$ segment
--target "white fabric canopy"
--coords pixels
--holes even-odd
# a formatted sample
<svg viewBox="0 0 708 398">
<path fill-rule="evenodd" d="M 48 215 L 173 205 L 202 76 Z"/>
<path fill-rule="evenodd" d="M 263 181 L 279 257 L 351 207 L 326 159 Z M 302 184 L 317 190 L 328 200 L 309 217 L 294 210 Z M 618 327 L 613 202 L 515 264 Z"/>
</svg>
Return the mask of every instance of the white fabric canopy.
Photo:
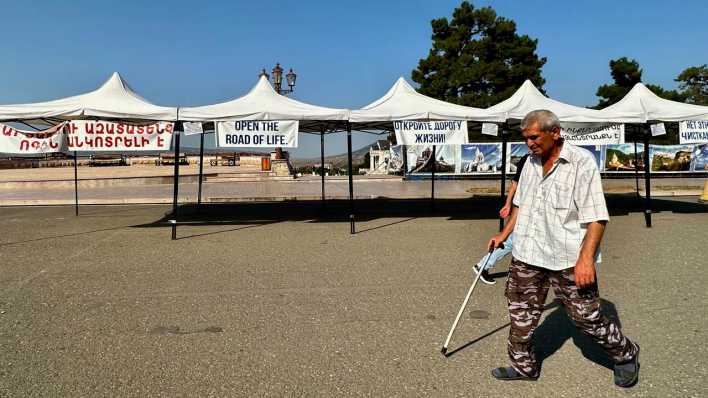
<svg viewBox="0 0 708 398">
<path fill-rule="evenodd" d="M 272 87 L 265 76 L 261 76 L 256 85 L 245 95 L 230 101 L 206 106 L 180 108 L 179 119 L 183 121 L 201 121 L 250 120 L 284 120 L 311 121 L 346 121 L 349 117 L 349 110 L 322 107 L 300 102 L 277 93 Z M 315 130 L 314 123 L 300 123 L 300 130 Z"/>
<path fill-rule="evenodd" d="M 645 123 L 649 121 L 672 121 L 695 120 L 708 120 L 708 107 L 678 102 L 664 99 L 656 95 L 642 83 L 637 83 L 620 101 L 599 111 L 603 118 L 617 122 L 630 123 Z"/>
<path fill-rule="evenodd" d="M 387 93 L 379 99 L 360 109 L 352 111 L 350 121 L 354 123 L 362 123 L 385 122 L 397 120 L 465 120 L 495 122 L 504 122 L 501 114 L 482 109 L 453 104 L 426 96 L 417 92 L 404 78 L 400 77 Z"/>
<path fill-rule="evenodd" d="M 526 80 L 518 90 L 509 98 L 493 106 L 486 109 L 493 113 L 502 113 L 504 120 L 521 120 L 531 111 L 543 109 L 552 111 L 558 117 L 561 122 L 592 122 L 594 123 L 610 121 L 603 118 L 599 111 L 571 105 L 560 102 L 549 98 L 543 95 L 533 84 L 530 80 Z"/>
<path fill-rule="evenodd" d="M 0 120 L 17 120 L 30 121 L 50 118 L 69 119 L 79 119 L 88 117 L 97 118 L 115 118 L 129 120 L 142 120 L 173 121 L 177 120 L 177 108 L 157 106 L 149 102 L 133 91 L 116 71 L 103 85 L 94 91 L 84 94 L 46 102 L 12 105 L 0 105 Z"/>
</svg>

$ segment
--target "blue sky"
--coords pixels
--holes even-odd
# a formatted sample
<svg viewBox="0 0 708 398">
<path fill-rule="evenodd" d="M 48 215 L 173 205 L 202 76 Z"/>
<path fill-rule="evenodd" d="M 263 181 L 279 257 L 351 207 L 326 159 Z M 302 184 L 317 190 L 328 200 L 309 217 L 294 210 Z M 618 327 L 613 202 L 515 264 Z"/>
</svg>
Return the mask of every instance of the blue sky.
<svg viewBox="0 0 708 398">
<path fill-rule="evenodd" d="M 358 108 L 381 96 L 400 75 L 407 78 L 431 47 L 431 19 L 450 16 L 459 1 L 363 1 L 117 1 L 51 1 L 7 2 L 3 4 L 0 47 L 4 62 L 0 62 L 0 104 L 42 101 L 81 93 L 95 88 L 118 70 L 137 92 L 156 104 L 179 106 L 203 105 L 227 100 L 244 94 L 254 84 L 261 68 L 271 69 L 277 61 L 299 73 L 294 98 L 323 106 Z M 581 106 L 596 104 L 596 87 L 610 81 L 608 60 L 623 56 L 636 59 L 644 70 L 643 81 L 674 89 L 674 79 L 684 68 L 707 63 L 708 11 L 705 1 L 527 1 L 503 1 L 473 1 L 474 6 L 491 5 L 499 15 L 515 20 L 518 32 L 539 40 L 538 54 L 549 59 L 543 70 L 546 92 L 555 99 Z M 319 152 L 319 137 L 302 137 L 296 156 L 316 156 Z M 327 138 L 328 153 L 339 153 L 346 149 L 343 135 Z M 357 133 L 354 142 L 355 148 L 375 138 Z"/>
</svg>

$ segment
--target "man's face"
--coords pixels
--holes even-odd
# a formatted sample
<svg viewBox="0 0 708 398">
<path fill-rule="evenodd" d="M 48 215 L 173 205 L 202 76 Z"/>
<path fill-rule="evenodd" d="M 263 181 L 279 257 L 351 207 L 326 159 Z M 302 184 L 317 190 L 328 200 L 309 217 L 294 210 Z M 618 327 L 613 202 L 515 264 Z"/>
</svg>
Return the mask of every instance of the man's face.
<svg viewBox="0 0 708 398">
<path fill-rule="evenodd" d="M 560 139 L 560 129 L 556 128 L 550 132 L 544 132 L 539 129 L 538 123 L 534 123 L 528 128 L 523 130 L 522 134 L 529 149 L 534 155 L 545 157 L 549 155 Z"/>
</svg>

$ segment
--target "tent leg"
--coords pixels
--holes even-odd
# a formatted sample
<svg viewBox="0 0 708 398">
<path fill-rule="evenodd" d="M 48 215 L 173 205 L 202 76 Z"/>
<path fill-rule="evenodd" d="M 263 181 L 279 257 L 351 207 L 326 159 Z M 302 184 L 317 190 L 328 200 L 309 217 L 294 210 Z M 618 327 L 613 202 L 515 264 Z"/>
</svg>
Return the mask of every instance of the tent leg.
<svg viewBox="0 0 708 398">
<path fill-rule="evenodd" d="M 407 146 L 405 145 L 401 145 L 401 152 L 403 159 L 403 167 L 402 174 L 403 180 L 406 180 L 407 170 L 408 170 L 407 153 Z"/>
<path fill-rule="evenodd" d="M 175 131 L 174 154 L 175 155 L 174 162 L 174 176 L 173 199 L 173 205 L 172 214 L 173 220 L 171 220 L 172 226 L 172 240 L 176 240 L 176 222 L 178 214 L 178 199 L 179 171 L 179 162 L 180 140 L 180 133 L 177 131 Z"/>
<path fill-rule="evenodd" d="M 638 162 L 637 141 L 636 136 L 634 139 L 634 145 L 635 165 L 635 176 L 636 196 L 638 200 L 640 198 L 639 191 L 639 177 Z"/>
<path fill-rule="evenodd" d="M 202 197 L 203 171 L 204 149 L 204 133 L 202 129 L 202 133 L 200 136 L 200 141 L 199 170 L 198 193 L 198 211 L 201 207 Z"/>
<path fill-rule="evenodd" d="M 321 165 L 320 169 L 321 179 L 321 201 L 323 208 L 325 205 L 325 174 L 324 169 L 325 171 L 324 164 L 325 160 L 324 153 L 324 137 L 325 129 L 326 128 L 322 127 L 320 132 L 321 156 Z"/>
<path fill-rule="evenodd" d="M 79 216 L 78 192 L 78 181 L 77 160 L 77 151 L 74 151 L 74 175 L 75 197 L 75 216 Z"/>
<path fill-rule="evenodd" d="M 350 219 L 350 234 L 356 234 L 355 227 L 354 204 L 353 191 L 353 176 L 352 153 L 351 123 L 347 122 L 347 135 L 348 157 L 349 198 L 350 210 L 349 221 Z"/>
<path fill-rule="evenodd" d="M 503 128 L 501 132 L 502 140 L 502 160 L 501 173 L 500 200 L 503 207 L 505 200 L 506 171 L 507 163 L 507 137 L 506 132 Z M 499 231 L 503 231 L 505 220 L 501 216 L 499 219 Z"/>
<path fill-rule="evenodd" d="M 436 145 L 433 145 L 432 150 L 432 163 L 431 186 L 431 210 L 435 212 L 435 181 L 436 159 Z"/>
<path fill-rule="evenodd" d="M 644 158 L 645 180 L 645 209 L 644 211 L 646 227 L 651 229 L 652 225 L 651 215 L 652 213 L 651 207 L 650 174 L 649 152 L 649 148 L 650 134 L 648 124 L 644 136 Z"/>
</svg>

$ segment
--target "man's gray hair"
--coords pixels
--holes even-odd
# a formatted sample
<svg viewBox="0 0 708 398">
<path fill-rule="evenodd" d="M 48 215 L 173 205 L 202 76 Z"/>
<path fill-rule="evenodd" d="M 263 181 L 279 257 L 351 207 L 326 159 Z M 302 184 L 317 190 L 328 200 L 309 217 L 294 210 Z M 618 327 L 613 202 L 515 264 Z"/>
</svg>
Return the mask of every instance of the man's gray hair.
<svg viewBox="0 0 708 398">
<path fill-rule="evenodd" d="M 560 129 L 560 122 L 557 116 L 552 112 L 548 110 L 536 110 L 528 113 L 521 122 L 521 130 L 524 130 L 533 126 L 536 124 L 541 132 L 550 132 L 556 128 L 556 127 Z"/>
</svg>

